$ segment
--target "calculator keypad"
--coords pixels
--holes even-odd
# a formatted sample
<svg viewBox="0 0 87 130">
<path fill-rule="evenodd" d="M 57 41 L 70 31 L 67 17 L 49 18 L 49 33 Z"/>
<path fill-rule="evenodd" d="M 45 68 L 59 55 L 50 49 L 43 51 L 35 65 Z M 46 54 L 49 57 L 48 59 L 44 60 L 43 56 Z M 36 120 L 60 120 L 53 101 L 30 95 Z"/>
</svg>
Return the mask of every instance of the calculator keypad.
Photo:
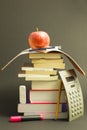
<svg viewBox="0 0 87 130">
<path fill-rule="evenodd" d="M 61 78 L 63 82 L 63 83 L 66 93 L 68 105 L 69 117 L 69 121 L 71 121 L 83 115 L 84 113 L 84 108 L 83 97 L 81 87 L 79 81 L 75 72 L 73 69 L 67 71 L 65 70 L 59 72 Z"/>
<path fill-rule="evenodd" d="M 70 98 L 71 112 L 73 113 L 71 115 L 73 118 L 82 114 L 83 112 L 83 105 L 80 95 L 80 91 L 79 90 L 75 90 L 70 92 L 69 93 L 69 97 L 67 98 Z"/>
</svg>

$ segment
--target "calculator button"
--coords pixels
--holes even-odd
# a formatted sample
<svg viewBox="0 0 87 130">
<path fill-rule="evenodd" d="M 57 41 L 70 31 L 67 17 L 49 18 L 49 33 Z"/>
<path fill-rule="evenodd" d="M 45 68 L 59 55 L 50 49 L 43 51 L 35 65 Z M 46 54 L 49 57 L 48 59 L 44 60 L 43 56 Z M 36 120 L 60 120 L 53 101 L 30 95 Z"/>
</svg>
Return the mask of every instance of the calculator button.
<svg viewBox="0 0 87 130">
<path fill-rule="evenodd" d="M 79 106 L 79 102 L 77 102 L 77 108 Z"/>
<path fill-rule="evenodd" d="M 74 103 L 76 103 L 76 98 L 73 99 Z"/>
<path fill-rule="evenodd" d="M 77 111 L 76 107 L 75 109 L 74 107 L 74 111 Z"/>
<path fill-rule="evenodd" d="M 77 90 L 75 90 L 76 95 L 77 94 Z"/>
<path fill-rule="evenodd" d="M 72 117 L 76 116 L 74 115 L 76 114 L 72 113 Z"/>
<path fill-rule="evenodd" d="M 71 99 L 70 103 L 73 105 L 73 101 Z"/>
<path fill-rule="evenodd" d="M 78 101 L 80 100 L 76 99 L 77 103 L 79 102 Z M 78 104 L 78 105 L 79 105 L 80 104 Z"/>
<path fill-rule="evenodd" d="M 71 108 L 74 108 L 74 105 L 72 103 Z"/>
<path fill-rule="evenodd" d="M 80 111 L 78 111 L 77 114 L 80 114 Z"/>
<path fill-rule="evenodd" d="M 73 99 L 75 99 L 75 95 L 72 95 Z"/>
<path fill-rule="evenodd" d="M 76 93 L 76 98 L 78 98 L 78 95 Z"/>
<path fill-rule="evenodd" d="M 80 112 L 79 110 L 80 114 L 82 113 L 81 109 Z"/>
<path fill-rule="evenodd" d="M 82 109 L 81 105 L 80 108 L 81 109 Z"/>
<path fill-rule="evenodd" d="M 69 92 L 69 95 L 71 95 L 71 92 Z"/>
<path fill-rule="evenodd" d="M 81 98 L 78 99 L 81 101 Z"/>
<path fill-rule="evenodd" d="M 77 116 L 77 112 L 75 112 L 75 116 Z"/>
<path fill-rule="evenodd" d="M 72 109 L 72 113 L 74 113 L 74 109 Z"/>
<path fill-rule="evenodd" d="M 81 101 L 80 103 L 79 103 L 81 107 L 82 105 Z"/>
<path fill-rule="evenodd" d="M 73 90 L 72 92 L 72 96 L 74 94 Z"/>
</svg>

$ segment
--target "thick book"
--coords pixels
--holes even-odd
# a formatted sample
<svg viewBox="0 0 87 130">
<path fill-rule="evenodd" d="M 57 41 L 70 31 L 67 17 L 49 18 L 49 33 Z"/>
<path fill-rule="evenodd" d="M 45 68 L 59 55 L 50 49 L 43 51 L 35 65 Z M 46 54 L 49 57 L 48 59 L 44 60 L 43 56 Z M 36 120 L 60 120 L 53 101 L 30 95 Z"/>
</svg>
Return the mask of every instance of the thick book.
<svg viewBox="0 0 87 130">
<path fill-rule="evenodd" d="M 42 67 L 38 68 L 27 66 L 22 66 L 21 69 L 24 73 L 29 74 L 37 74 L 50 75 L 57 75 L 57 70 L 56 70 L 52 68 L 40 68 Z"/>
<path fill-rule="evenodd" d="M 24 112 L 24 116 L 38 115 L 42 115 L 44 118 L 45 119 L 55 119 L 56 118 L 55 113 L 56 112 L 31 112 L 33 113 L 29 112 Z M 63 119 L 64 120 L 68 120 L 68 112 L 59 112 L 58 114 L 58 118 L 59 120 Z"/>
<path fill-rule="evenodd" d="M 30 90 L 29 93 L 29 99 L 31 103 L 57 103 L 58 101 L 58 91 L 60 90 Z M 62 90 L 61 92 L 60 103 L 64 103 L 67 102 L 66 97 L 66 95 L 65 90 Z"/>
<path fill-rule="evenodd" d="M 26 113 L 24 112 L 31 113 L 47 113 L 56 112 L 56 104 L 18 104 L 17 111 L 20 113 Z M 67 112 L 67 103 L 60 103 L 59 106 L 59 112 Z"/>
<path fill-rule="evenodd" d="M 61 80 L 59 78 L 58 80 L 52 81 L 32 81 L 31 84 L 31 89 L 34 90 L 58 90 L 60 86 L 61 82 Z M 63 86 L 62 88 L 64 88 Z"/>
<path fill-rule="evenodd" d="M 59 53 L 54 52 L 44 53 L 41 52 L 37 53 L 30 53 L 29 55 L 29 59 L 41 59 L 39 58 L 52 59 L 61 58 L 61 54 Z"/>
</svg>

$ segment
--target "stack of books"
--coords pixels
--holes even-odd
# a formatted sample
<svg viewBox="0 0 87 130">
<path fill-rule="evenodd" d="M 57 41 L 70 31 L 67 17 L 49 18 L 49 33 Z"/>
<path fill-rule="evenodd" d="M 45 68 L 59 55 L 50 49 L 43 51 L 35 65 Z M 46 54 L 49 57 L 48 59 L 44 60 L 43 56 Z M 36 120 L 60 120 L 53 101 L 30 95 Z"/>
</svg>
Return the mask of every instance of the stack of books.
<svg viewBox="0 0 87 130">
<path fill-rule="evenodd" d="M 25 81 L 29 81 L 31 85 L 31 86 L 27 93 L 26 90 L 27 90 L 25 85 L 20 85 L 19 88 L 19 100 L 18 109 L 18 113 L 22 113 L 25 115 L 41 115 L 41 113 L 44 117 L 44 119 L 55 119 L 56 110 L 56 106 L 58 102 L 58 92 L 60 87 L 61 81 L 60 77 L 59 79 L 58 71 L 62 69 L 65 69 L 65 65 L 64 60 L 61 54 L 57 52 L 52 51 L 52 52 L 45 53 L 43 52 L 34 52 L 29 54 L 30 63 L 26 63 L 21 67 L 21 71 L 18 73 L 18 77 L 21 78 L 25 78 Z M 61 95 L 59 103 L 58 119 L 66 119 L 68 118 L 67 105 L 66 94 L 64 89 L 62 85 L 61 94 Z"/>
</svg>

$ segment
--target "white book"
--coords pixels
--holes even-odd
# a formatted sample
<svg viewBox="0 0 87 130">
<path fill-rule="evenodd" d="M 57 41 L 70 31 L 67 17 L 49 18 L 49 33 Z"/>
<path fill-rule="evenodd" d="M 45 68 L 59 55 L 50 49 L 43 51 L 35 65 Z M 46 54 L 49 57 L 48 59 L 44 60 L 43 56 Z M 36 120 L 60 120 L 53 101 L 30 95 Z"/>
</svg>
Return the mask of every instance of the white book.
<svg viewBox="0 0 87 130">
<path fill-rule="evenodd" d="M 35 113 L 43 113 L 41 114 L 45 113 L 49 113 L 56 112 L 56 103 L 52 104 L 53 103 L 49 104 L 44 104 L 46 103 L 42 104 L 33 104 L 29 103 L 31 104 L 27 103 L 29 104 L 18 104 L 18 108 L 17 109 L 18 113 L 26 113 L 24 112 L 28 113 L 32 113 L 30 114 Z M 67 112 L 67 103 L 60 103 L 59 106 L 59 112 Z"/>
</svg>

